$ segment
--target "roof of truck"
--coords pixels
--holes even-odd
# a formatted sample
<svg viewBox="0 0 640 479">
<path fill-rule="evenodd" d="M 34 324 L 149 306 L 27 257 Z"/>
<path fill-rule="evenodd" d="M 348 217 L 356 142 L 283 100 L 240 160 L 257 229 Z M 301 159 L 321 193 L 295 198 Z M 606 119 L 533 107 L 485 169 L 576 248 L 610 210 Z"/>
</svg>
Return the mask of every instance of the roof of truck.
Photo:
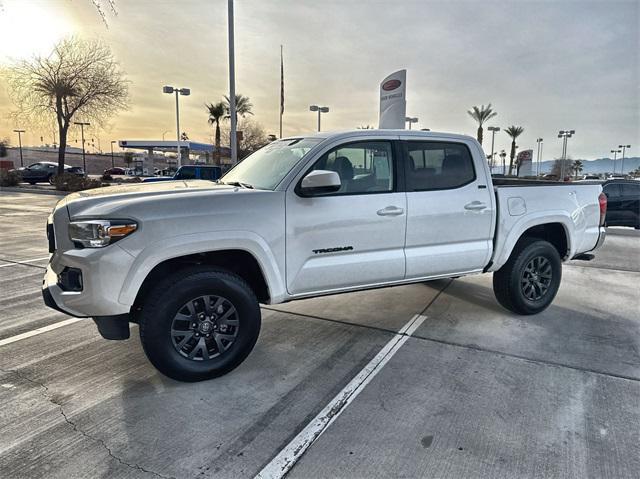
<svg viewBox="0 0 640 479">
<path fill-rule="evenodd" d="M 308 138 L 333 139 L 339 139 L 343 137 L 362 136 L 378 136 L 382 134 L 387 135 L 412 136 L 426 138 L 434 137 L 443 138 L 462 139 L 467 140 L 471 139 L 476 140 L 472 137 L 467 135 L 443 132 L 417 130 L 395 129 L 356 129 L 354 130 L 347 130 L 319 132 L 300 135 L 293 135 L 282 139 Z"/>
</svg>

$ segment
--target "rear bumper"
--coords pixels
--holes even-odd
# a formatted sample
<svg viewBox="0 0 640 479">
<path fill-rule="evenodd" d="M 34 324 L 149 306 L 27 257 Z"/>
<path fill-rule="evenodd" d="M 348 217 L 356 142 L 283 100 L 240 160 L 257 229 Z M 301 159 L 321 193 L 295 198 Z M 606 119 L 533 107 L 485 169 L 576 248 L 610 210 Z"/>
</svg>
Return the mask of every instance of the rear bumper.
<svg viewBox="0 0 640 479">
<path fill-rule="evenodd" d="M 606 236 L 606 230 L 604 227 L 600 227 L 599 230 L 599 234 L 597 242 L 595 246 L 591 251 L 594 251 L 600 248 L 603 244 L 605 240 Z"/>
</svg>

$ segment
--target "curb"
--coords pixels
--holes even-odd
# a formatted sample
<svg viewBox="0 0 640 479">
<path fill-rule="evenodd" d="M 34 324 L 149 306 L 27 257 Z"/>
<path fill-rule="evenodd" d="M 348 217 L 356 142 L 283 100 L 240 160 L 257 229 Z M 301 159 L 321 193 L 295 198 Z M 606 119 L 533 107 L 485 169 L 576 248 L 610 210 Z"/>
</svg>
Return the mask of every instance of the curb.
<svg viewBox="0 0 640 479">
<path fill-rule="evenodd" d="M 48 195 L 57 196 L 66 196 L 70 192 L 63 192 L 52 190 L 47 190 L 34 188 L 22 187 L 0 187 L 0 191 L 23 193 L 32 193 Z"/>
</svg>

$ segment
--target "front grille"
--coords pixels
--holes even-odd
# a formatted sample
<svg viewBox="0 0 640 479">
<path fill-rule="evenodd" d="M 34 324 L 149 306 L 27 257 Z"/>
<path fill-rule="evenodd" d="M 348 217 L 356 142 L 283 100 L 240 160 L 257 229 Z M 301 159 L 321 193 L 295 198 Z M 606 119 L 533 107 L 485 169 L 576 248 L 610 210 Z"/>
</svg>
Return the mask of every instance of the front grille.
<svg viewBox="0 0 640 479">
<path fill-rule="evenodd" d="M 55 240 L 54 227 L 52 223 L 47 223 L 46 231 L 48 242 L 48 247 L 49 253 L 54 253 L 56 248 Z"/>
</svg>

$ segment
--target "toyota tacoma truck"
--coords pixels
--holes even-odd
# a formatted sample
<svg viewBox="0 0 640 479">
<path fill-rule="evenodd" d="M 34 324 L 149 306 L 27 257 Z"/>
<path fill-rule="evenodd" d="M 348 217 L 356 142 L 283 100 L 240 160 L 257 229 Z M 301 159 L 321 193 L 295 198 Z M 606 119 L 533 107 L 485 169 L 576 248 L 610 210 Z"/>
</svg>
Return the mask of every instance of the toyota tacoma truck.
<svg viewBox="0 0 640 479">
<path fill-rule="evenodd" d="M 46 305 L 73 316 L 93 318 L 101 335 L 107 339 L 129 339 L 131 323 L 137 323 L 144 351 L 155 367 L 167 376 L 181 381 L 198 381 L 222 375 L 236 367 L 248 356 L 257 340 L 261 324 L 260 303 L 273 304 L 323 295 L 492 272 L 496 300 L 509 311 L 525 315 L 539 313 L 551 304 L 560 286 L 563 260 L 592 258 L 591 252 L 603 244 L 606 198 L 599 184 L 571 184 L 492 178 L 480 143 L 467 136 L 433 132 L 398 130 L 360 130 L 294 137 L 274 141 L 242 161 L 216 183 L 197 180 L 114 186 L 70 194 L 59 202 L 48 219 L 47 230 L 51 256 L 43 282 L 43 294 Z"/>
</svg>

